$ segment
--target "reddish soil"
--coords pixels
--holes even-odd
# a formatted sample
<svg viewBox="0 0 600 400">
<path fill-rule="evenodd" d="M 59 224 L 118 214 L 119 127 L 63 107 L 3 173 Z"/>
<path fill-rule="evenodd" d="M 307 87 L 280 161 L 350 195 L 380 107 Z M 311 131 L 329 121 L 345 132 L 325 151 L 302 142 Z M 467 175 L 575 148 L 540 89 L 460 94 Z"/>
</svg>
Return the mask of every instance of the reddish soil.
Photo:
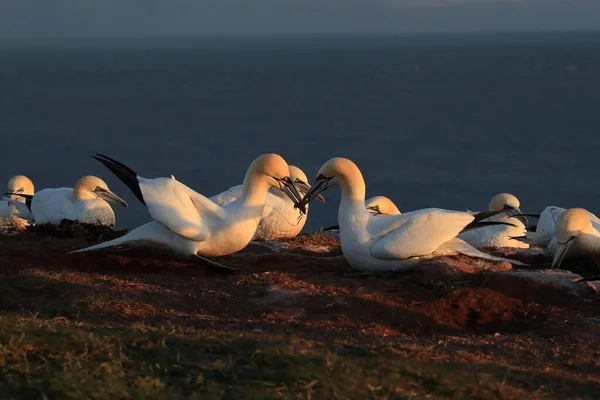
<svg viewBox="0 0 600 400">
<path fill-rule="evenodd" d="M 287 248 L 280 251 L 255 243 L 239 253 L 217 259 L 221 263 L 237 267 L 239 271 L 226 275 L 215 272 L 199 261 L 177 260 L 163 254 L 146 254 L 139 252 L 65 254 L 98 241 L 99 236 L 75 232 L 71 235 L 53 235 L 38 231 L 0 238 L 0 283 L 22 278 L 29 296 L 18 298 L 0 294 L 0 310 L 4 312 L 31 313 L 114 325 L 138 323 L 157 325 L 175 323 L 192 327 L 286 335 L 303 340 L 374 345 L 390 342 L 443 345 L 438 355 L 440 361 L 484 362 L 575 379 L 589 385 L 600 385 L 600 322 L 589 318 L 600 316 L 600 301 L 593 297 L 583 299 L 569 294 L 552 292 L 486 272 L 462 273 L 448 277 L 442 270 L 448 266 L 474 263 L 469 257 L 444 258 L 423 263 L 423 268 L 404 274 L 363 274 L 352 270 L 341 254 L 338 243 L 332 238 L 320 235 L 307 235 L 286 241 Z M 529 255 L 526 261 L 545 265 L 549 261 L 542 256 Z M 510 269 L 507 263 L 488 263 L 490 270 Z M 58 284 L 53 290 L 47 290 L 50 284 Z"/>
</svg>

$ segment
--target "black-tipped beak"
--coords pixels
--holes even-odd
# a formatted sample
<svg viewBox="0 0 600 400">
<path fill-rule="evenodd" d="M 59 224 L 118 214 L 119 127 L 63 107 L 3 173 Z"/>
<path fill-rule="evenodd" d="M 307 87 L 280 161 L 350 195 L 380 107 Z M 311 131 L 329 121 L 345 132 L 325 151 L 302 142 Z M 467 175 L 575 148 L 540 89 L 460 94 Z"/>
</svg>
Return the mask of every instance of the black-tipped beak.
<svg viewBox="0 0 600 400">
<path fill-rule="evenodd" d="M 380 210 L 378 205 L 374 205 L 376 206 L 368 206 L 366 207 L 369 212 L 374 216 L 382 214 Z"/>
<path fill-rule="evenodd" d="M 127 202 L 126 202 L 118 196 L 110 191 L 105 189 L 99 188 L 94 190 L 94 193 L 99 197 L 108 202 L 118 204 L 122 206 L 127 208 L 128 206 Z"/>
<path fill-rule="evenodd" d="M 298 188 L 303 192 L 306 193 L 310 191 L 311 187 L 309 184 L 301 180 L 297 179 L 296 179 L 295 183 Z M 314 197 L 323 203 L 326 203 L 325 198 L 321 195 L 319 194 Z"/>
<path fill-rule="evenodd" d="M 306 205 L 313 199 L 319 195 L 319 194 L 327 189 L 330 178 L 320 175 L 315 180 L 315 181 L 308 191 L 301 200 L 301 201 L 294 206 L 299 209 L 304 215 L 306 212 Z"/>
<path fill-rule="evenodd" d="M 524 225 L 527 225 L 529 222 L 528 218 L 523 214 L 519 207 L 513 207 L 514 211 L 518 214 L 521 214 L 522 216 L 523 217 L 519 218 Z"/>
<path fill-rule="evenodd" d="M 517 208 L 513 208 L 519 213 L 508 216 L 511 218 L 515 218 L 519 220 L 525 224 L 526 226 L 529 222 L 530 221 L 526 218 L 528 217 L 539 218 L 541 214 L 533 214 L 527 213 L 527 214 L 520 212 L 521 211 Z"/>
<path fill-rule="evenodd" d="M 280 185 L 280 190 L 283 192 L 296 204 L 301 201 L 302 197 L 297 187 L 290 177 L 286 177 L 282 179 L 277 179 Z"/>
</svg>

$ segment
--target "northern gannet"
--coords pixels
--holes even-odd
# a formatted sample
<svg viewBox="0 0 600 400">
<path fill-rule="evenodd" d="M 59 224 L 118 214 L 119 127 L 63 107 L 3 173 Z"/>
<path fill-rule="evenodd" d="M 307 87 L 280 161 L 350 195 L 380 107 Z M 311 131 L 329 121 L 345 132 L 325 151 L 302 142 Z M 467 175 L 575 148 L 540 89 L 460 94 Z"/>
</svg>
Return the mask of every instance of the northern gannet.
<svg viewBox="0 0 600 400">
<path fill-rule="evenodd" d="M 0 229 L 15 229 L 20 230 L 28 226 L 32 216 L 27 208 L 21 212 L 13 205 L 8 200 L 25 204 L 25 197 L 19 196 L 19 194 L 32 196 L 34 193 L 34 186 L 32 182 L 28 177 L 21 175 L 15 175 L 8 181 L 7 190 L 7 199 L 0 204 Z M 13 195 L 9 195 L 9 193 L 17 193 Z"/>
<path fill-rule="evenodd" d="M 524 235 L 515 237 L 514 240 L 527 243 L 531 246 L 534 246 L 544 248 L 549 255 L 553 257 L 556 253 L 557 247 L 557 239 L 556 232 L 557 222 L 559 218 L 567 209 L 555 206 L 547 206 L 542 212 L 539 217 L 535 232 L 528 232 Z M 600 219 L 588 210 L 581 209 L 587 214 L 591 224 L 596 230 L 600 230 Z"/>
<path fill-rule="evenodd" d="M 462 233 L 457 237 L 476 247 L 507 247 L 528 248 L 529 244 L 513 239 L 515 237 L 524 236 L 527 232 L 525 224 L 527 221 L 520 209 L 520 202 L 514 195 L 507 193 L 500 193 L 492 198 L 489 204 L 489 211 L 505 211 L 489 218 L 485 221 L 505 222 L 513 225 L 496 225 L 488 226 Z"/>
<path fill-rule="evenodd" d="M 343 158 L 333 158 L 322 166 L 311 189 L 297 205 L 301 209 L 316 195 L 333 186 L 340 186 L 342 194 L 338 214 L 338 222 L 340 227 L 342 252 L 352 267 L 367 271 L 404 270 L 412 268 L 419 259 L 460 254 L 496 261 L 507 261 L 514 264 L 523 264 L 516 261 L 492 256 L 482 252 L 456 237 L 461 231 L 494 223 L 482 223 L 481 220 L 497 212 L 481 213 L 477 215 L 471 213 L 438 209 L 424 209 L 393 216 L 374 216 L 366 209 L 365 198 L 366 187 L 363 177 L 359 169 L 351 160 Z"/>
<path fill-rule="evenodd" d="M 222 207 L 178 181 L 173 176 L 150 179 L 143 178 L 123 164 L 106 156 L 98 155 L 94 157 L 105 165 L 131 189 L 136 196 L 147 208 L 153 221 L 139 227 L 122 237 L 77 251 L 90 251 L 116 246 L 163 246 L 179 255 L 186 256 L 196 256 L 220 267 L 225 267 L 201 256 L 222 256 L 236 252 L 244 248 L 252 239 L 262 216 L 268 190 L 273 187 L 283 191 L 296 201 L 301 197 L 289 176 L 289 167 L 283 158 L 276 154 L 266 154 L 258 157 L 251 163 L 244 178 L 241 196 L 236 200 Z"/>
<path fill-rule="evenodd" d="M 25 203 L 11 200 L 10 203 L 16 207 L 23 216 L 29 213 L 36 224 L 51 224 L 58 225 L 63 219 L 88 224 L 115 227 L 115 216 L 109 202 L 127 207 L 127 203 L 109 190 L 105 182 L 96 176 L 85 176 L 78 180 L 74 188 L 50 188 L 41 190 L 34 195 L 16 194 L 25 199 Z"/>
<path fill-rule="evenodd" d="M 557 241 L 557 247 L 552 264 L 552 268 L 559 268 L 565 258 L 588 256 L 595 263 L 597 270 L 596 272 L 600 273 L 600 231 L 591 223 L 589 211 L 579 208 L 567 209 L 557 217 L 555 229 L 555 234 Z"/>
<path fill-rule="evenodd" d="M 271 188 L 268 192 L 262 217 L 255 233 L 253 240 L 274 240 L 293 237 L 297 236 L 305 225 L 306 217 L 302 214 L 294 206 L 294 202 L 283 192 L 277 188 Z M 221 207 L 239 199 L 243 191 L 243 185 L 237 185 L 217 195 L 209 198 Z M 301 169 L 290 164 L 289 169 L 289 176 L 298 188 L 300 195 L 304 195 L 310 188 L 307 177 Z M 323 196 L 318 196 L 320 201 L 325 202 Z"/>
</svg>

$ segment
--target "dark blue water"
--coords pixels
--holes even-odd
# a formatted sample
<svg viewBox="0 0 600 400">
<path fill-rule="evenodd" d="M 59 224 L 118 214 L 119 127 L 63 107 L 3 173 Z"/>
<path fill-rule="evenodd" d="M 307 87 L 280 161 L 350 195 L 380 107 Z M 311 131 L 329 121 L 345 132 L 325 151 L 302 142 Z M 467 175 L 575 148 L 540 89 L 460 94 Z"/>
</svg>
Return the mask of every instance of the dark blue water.
<svg viewBox="0 0 600 400">
<path fill-rule="evenodd" d="M 354 159 L 366 178 L 368 195 L 389 195 L 404 211 L 431 206 L 455 209 L 484 209 L 492 195 L 506 190 L 520 197 L 523 211 L 536 212 L 549 204 L 584 207 L 600 212 L 600 33 L 575 34 L 480 36 L 422 36 L 395 38 L 199 40 L 121 40 L 32 43 L 3 42 L 0 46 L 0 181 L 18 173 L 30 176 L 38 188 L 73 185 L 80 176 L 93 173 L 105 179 L 111 188 L 130 202 L 130 209 L 116 209 L 119 226 L 131 228 L 150 219 L 145 210 L 123 184 L 88 155 L 98 152 L 115 157 L 146 177 L 173 175 L 202 194 L 212 195 L 242 181 L 247 165 L 260 153 L 275 152 L 304 169 L 312 180 L 321 164 L 334 155 Z M 336 223 L 339 191 L 332 188 L 327 205 L 313 204 L 305 231 Z"/>
</svg>

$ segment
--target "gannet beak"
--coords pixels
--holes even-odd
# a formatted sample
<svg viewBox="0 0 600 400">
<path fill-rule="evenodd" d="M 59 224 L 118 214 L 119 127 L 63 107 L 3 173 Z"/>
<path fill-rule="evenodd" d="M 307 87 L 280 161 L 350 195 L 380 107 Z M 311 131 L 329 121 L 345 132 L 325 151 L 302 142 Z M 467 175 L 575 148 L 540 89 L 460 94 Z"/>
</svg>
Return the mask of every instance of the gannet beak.
<svg viewBox="0 0 600 400">
<path fill-rule="evenodd" d="M 525 214 L 526 213 L 521 213 L 519 209 L 517 208 L 515 209 L 519 211 L 519 213 L 518 214 L 514 214 L 509 216 L 510 218 L 514 218 L 518 219 L 524 223 L 526 226 L 529 222 L 527 218 L 529 215 L 529 217 L 540 218 L 540 214 L 533 214 L 529 213 Z"/>
<path fill-rule="evenodd" d="M 303 192 L 306 193 L 310 190 L 311 186 L 307 183 L 298 179 L 296 179 L 295 184 L 296 182 L 296 186 Z M 322 195 L 318 194 L 318 195 L 314 197 L 323 203 L 325 203 L 326 202 L 324 197 Z"/>
<path fill-rule="evenodd" d="M 528 218 L 523 213 L 520 209 L 519 207 L 512 207 L 514 210 L 520 217 L 517 218 L 525 225 L 527 225 L 529 222 Z"/>
<path fill-rule="evenodd" d="M 315 181 L 309 190 L 305 194 L 303 198 L 295 206 L 295 208 L 298 208 L 302 213 L 306 214 L 306 205 L 313 199 L 319 195 L 319 194 L 327 189 L 330 178 L 328 178 L 320 174 L 315 180 Z"/>
<path fill-rule="evenodd" d="M 366 207 L 369 212 L 374 216 L 382 214 L 380 210 L 378 205 L 374 205 L 376 206 L 368 206 Z"/>
<path fill-rule="evenodd" d="M 283 192 L 296 204 L 301 200 L 302 196 L 298 190 L 298 189 L 294 182 L 288 177 L 281 179 L 276 179 L 280 185 L 279 189 Z"/>
<path fill-rule="evenodd" d="M 555 269 L 559 268 L 568 250 L 573 243 L 576 236 L 572 236 L 571 238 L 564 243 L 560 243 L 558 244 L 558 248 L 554 257 L 551 268 Z"/>
<path fill-rule="evenodd" d="M 127 202 L 126 202 L 118 196 L 110 191 L 105 189 L 99 188 L 98 188 L 94 190 L 94 192 L 97 196 L 108 202 L 115 203 L 127 208 L 128 206 Z"/>
</svg>

